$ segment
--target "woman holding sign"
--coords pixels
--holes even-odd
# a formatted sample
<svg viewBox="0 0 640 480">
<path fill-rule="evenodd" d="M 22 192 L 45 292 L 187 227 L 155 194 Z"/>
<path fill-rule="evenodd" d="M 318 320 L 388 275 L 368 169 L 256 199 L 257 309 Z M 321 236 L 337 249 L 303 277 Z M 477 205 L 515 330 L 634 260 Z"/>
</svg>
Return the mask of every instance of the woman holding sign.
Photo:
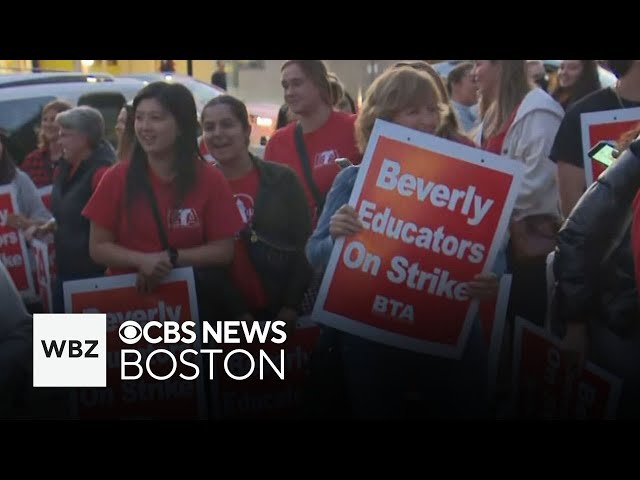
<svg viewBox="0 0 640 480">
<path fill-rule="evenodd" d="M 51 215 L 44 205 L 37 189 L 33 182 L 28 175 L 16 166 L 8 150 L 8 137 L 2 132 L 0 132 L 0 187 L 7 185 L 11 186 L 15 195 L 17 212 L 7 215 L 6 224 L 14 228 L 23 230 L 28 228 L 33 225 L 38 225 L 50 219 Z"/>
<path fill-rule="evenodd" d="M 195 101 L 190 91 L 182 85 L 157 82 L 143 88 L 134 99 L 133 108 L 136 138 L 130 161 L 117 163 L 105 175 L 82 213 L 91 221 L 90 252 L 94 261 L 108 266 L 108 274 L 138 273 L 138 289 L 143 292 L 151 292 L 176 267 L 194 267 L 199 302 L 208 302 L 218 297 L 226 282 L 214 286 L 208 281 L 225 270 L 208 268 L 230 265 L 234 254 L 233 236 L 243 226 L 229 186 L 221 171 L 203 161 L 198 151 L 197 138 L 198 124 Z M 200 303 L 202 319 L 209 320 L 201 310 L 210 303 Z M 210 291 L 201 291 L 200 287 L 210 287 Z M 199 272 L 204 274 L 199 284 Z"/>
<path fill-rule="evenodd" d="M 9 227 L 23 231 L 33 229 L 49 220 L 51 215 L 44 205 L 36 187 L 28 175 L 19 169 L 15 164 L 7 148 L 7 136 L 0 131 L 0 196 L 7 198 L 9 191 L 13 192 L 16 203 L 13 208 L 17 209 L 11 213 L 4 208 L 0 207 L 0 230 L 4 227 Z M 9 250 L 15 247 L 21 241 L 14 230 L 0 234 L 0 257 L 4 260 L 6 252 L 8 258 L 14 257 L 15 249 L 11 255 Z M 36 311 L 39 307 L 37 298 L 27 298 L 29 311 Z M 28 249 L 29 262 L 34 273 L 36 264 L 32 251 Z M 4 207 L 8 204 L 3 201 Z"/>
<path fill-rule="evenodd" d="M 446 416 L 462 416 L 479 417 L 486 414 L 485 397 L 483 393 L 486 363 L 486 353 L 483 349 L 480 326 L 475 322 L 463 361 L 456 361 L 399 349 L 327 328 L 323 331 L 322 344 L 332 342 L 326 338 L 333 335 L 334 348 L 341 352 L 348 400 L 354 415 L 359 417 Z M 447 110 L 432 79 L 425 73 L 410 67 L 398 67 L 387 70 L 375 80 L 369 89 L 356 125 L 356 134 L 361 152 L 365 150 L 376 119 L 383 119 L 412 129 L 431 134 L 438 132 L 447 114 Z M 363 228 L 356 212 L 348 203 L 360 167 L 354 166 L 343 170 L 337 177 L 329 193 L 326 206 L 320 218 L 318 226 L 307 244 L 307 256 L 315 268 L 326 267 L 335 241 L 338 237 L 353 235 Z M 497 292 L 497 280 L 495 275 L 482 275 L 468 282 L 470 296 L 477 298 L 494 298 Z M 321 374 L 323 366 L 319 365 L 315 374 Z M 472 372 L 468 369 L 470 365 L 478 368 Z"/>
<path fill-rule="evenodd" d="M 81 212 L 102 176 L 115 159 L 115 152 L 104 136 L 104 120 L 100 111 L 88 106 L 81 106 L 59 113 L 56 117 L 56 123 L 60 126 L 59 142 L 63 149 L 63 153 L 52 189 L 51 206 L 54 218 L 27 233 L 37 238 L 54 232 L 56 277 L 52 290 L 53 313 L 65 312 L 63 286 L 66 281 L 103 276 L 104 266 L 93 261 L 89 254 L 89 222 L 81 216 Z"/>
</svg>

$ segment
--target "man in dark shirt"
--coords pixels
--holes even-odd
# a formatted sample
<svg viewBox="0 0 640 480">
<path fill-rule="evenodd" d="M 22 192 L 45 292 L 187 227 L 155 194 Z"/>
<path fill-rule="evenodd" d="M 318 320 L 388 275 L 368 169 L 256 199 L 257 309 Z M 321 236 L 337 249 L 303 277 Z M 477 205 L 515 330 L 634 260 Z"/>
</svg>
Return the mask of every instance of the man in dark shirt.
<svg viewBox="0 0 640 480">
<path fill-rule="evenodd" d="M 609 60 L 608 64 L 619 79 L 615 87 L 606 87 L 590 94 L 577 102 L 568 109 L 563 119 L 556 136 L 550 155 L 551 160 L 557 164 L 557 173 L 562 212 L 566 218 L 569 214 L 586 189 L 584 167 L 584 154 L 582 144 L 581 121 L 581 114 L 627 108 L 640 107 L 640 60 Z"/>
<path fill-rule="evenodd" d="M 211 83 L 216 86 L 226 91 L 227 89 L 227 80 L 224 61 L 218 60 L 217 63 L 218 70 L 217 70 L 212 74 Z"/>
</svg>

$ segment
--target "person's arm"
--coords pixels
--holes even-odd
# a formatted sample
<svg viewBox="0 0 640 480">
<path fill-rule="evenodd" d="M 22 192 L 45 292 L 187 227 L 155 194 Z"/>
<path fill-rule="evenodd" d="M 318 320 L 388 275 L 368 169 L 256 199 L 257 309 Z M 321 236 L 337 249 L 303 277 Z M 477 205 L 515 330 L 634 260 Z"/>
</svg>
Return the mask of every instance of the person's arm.
<svg viewBox="0 0 640 480">
<path fill-rule="evenodd" d="M 28 175 L 22 171 L 18 170 L 16 174 L 17 200 L 19 210 L 23 217 L 22 224 L 20 228 L 25 229 L 33 225 L 38 226 L 44 224 L 52 218 L 51 213 L 47 210 L 35 185 Z"/>
<path fill-rule="evenodd" d="M 212 241 L 200 246 L 183 249 L 177 249 L 178 256 L 177 259 L 177 266 L 182 266 L 203 267 L 216 265 L 221 266 L 225 266 L 231 264 L 234 256 L 234 241 L 232 237 L 228 238 Z"/>
<path fill-rule="evenodd" d="M 557 163 L 557 179 L 562 213 L 565 218 L 568 217 L 571 212 L 584 192 L 585 188 L 585 170 L 561 159 Z"/>
<path fill-rule="evenodd" d="M 331 218 L 338 210 L 342 206 L 348 202 L 352 191 L 354 178 L 358 172 L 358 167 L 348 167 L 340 172 L 336 177 L 334 182 L 327 196 L 323 210 L 315 230 L 308 241 L 305 249 L 308 260 L 315 269 L 324 269 L 328 263 L 334 243 L 330 233 L 330 226 Z"/>
<path fill-rule="evenodd" d="M 112 268 L 129 269 L 133 268 L 145 275 L 150 277 L 161 278 L 168 274 L 172 267 L 170 262 L 169 253 L 165 251 L 150 253 L 143 253 L 129 249 L 115 243 L 115 238 L 112 232 L 106 228 L 92 221 L 90 229 L 89 252 L 92 259 L 97 263 Z"/>
</svg>

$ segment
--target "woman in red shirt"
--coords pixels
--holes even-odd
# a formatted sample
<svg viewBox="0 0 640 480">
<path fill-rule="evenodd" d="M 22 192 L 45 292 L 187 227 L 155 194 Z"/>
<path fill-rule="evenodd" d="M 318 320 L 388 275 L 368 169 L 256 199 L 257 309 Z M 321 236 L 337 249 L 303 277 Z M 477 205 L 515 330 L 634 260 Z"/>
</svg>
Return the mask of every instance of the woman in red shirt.
<svg viewBox="0 0 640 480">
<path fill-rule="evenodd" d="M 207 147 L 217 160 L 217 166 L 230 183 L 238 210 L 245 225 L 243 232 L 236 240 L 232 273 L 234 286 L 240 291 L 251 317 L 257 320 L 272 320 L 276 318 L 285 321 L 291 333 L 295 327 L 299 309 L 312 274 L 311 268 L 304 253 L 304 248 L 311 231 L 311 222 L 304 191 L 294 171 L 286 166 L 261 160 L 248 150 L 251 128 L 246 107 L 240 100 L 228 95 L 221 95 L 209 101 L 202 111 L 203 136 Z"/>
<path fill-rule="evenodd" d="M 234 255 L 233 236 L 243 226 L 229 186 L 221 172 L 204 161 L 198 152 L 196 107 L 192 94 L 182 85 L 157 82 L 148 85 L 139 92 L 133 102 L 133 111 L 137 141 L 134 146 L 130 162 L 118 163 L 107 172 L 82 213 L 91 221 L 90 252 L 94 261 L 108 266 L 110 274 L 138 272 L 138 289 L 149 292 L 175 267 L 205 267 L 230 265 Z M 153 195 L 169 246 L 164 245 L 154 214 L 149 191 Z"/>
<path fill-rule="evenodd" d="M 298 119 L 273 133 L 267 144 L 263 155 L 265 160 L 287 165 L 296 172 L 305 191 L 313 226 L 322 208 L 325 198 L 339 170 L 334 161 L 339 158 L 347 158 L 354 164 L 360 164 L 361 156 L 356 145 L 354 131 L 355 115 L 333 110 L 330 81 L 326 66 L 321 60 L 287 60 L 281 68 L 281 82 L 289 112 Z"/>
</svg>

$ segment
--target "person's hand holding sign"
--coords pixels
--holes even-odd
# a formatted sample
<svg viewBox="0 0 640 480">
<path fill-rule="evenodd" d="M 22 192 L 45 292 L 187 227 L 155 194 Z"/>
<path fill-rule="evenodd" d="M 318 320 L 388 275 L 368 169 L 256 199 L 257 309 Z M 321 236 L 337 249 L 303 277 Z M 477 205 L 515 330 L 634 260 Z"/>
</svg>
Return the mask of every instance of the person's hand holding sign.
<svg viewBox="0 0 640 480">
<path fill-rule="evenodd" d="M 359 232 L 363 227 L 354 208 L 348 204 L 344 204 L 330 219 L 330 234 L 334 241 L 337 237 L 352 235 Z"/>
<path fill-rule="evenodd" d="M 496 275 L 492 273 L 487 273 L 485 274 L 478 274 L 474 276 L 474 280 L 468 283 L 468 288 L 470 296 L 480 300 L 485 300 L 494 298 L 498 295 L 499 283 Z"/>
</svg>

